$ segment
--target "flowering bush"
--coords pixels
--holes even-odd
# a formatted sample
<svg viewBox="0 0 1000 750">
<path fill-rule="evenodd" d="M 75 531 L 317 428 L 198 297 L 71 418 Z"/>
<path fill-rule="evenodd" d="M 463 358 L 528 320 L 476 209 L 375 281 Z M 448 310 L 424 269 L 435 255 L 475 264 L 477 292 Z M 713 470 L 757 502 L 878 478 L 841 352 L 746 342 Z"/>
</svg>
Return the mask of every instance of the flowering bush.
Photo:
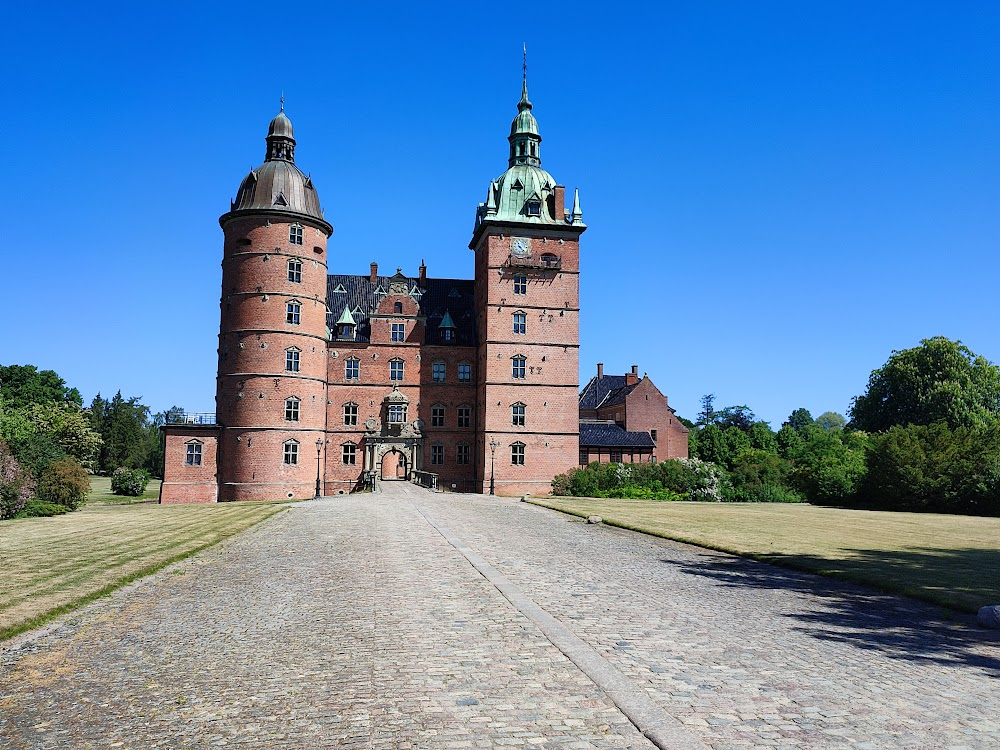
<svg viewBox="0 0 1000 750">
<path fill-rule="evenodd" d="M 111 489 L 114 494 L 136 497 L 141 496 L 145 490 L 149 480 L 149 476 L 143 469 L 131 469 L 124 467 L 120 467 L 113 472 L 112 476 Z"/>
<path fill-rule="evenodd" d="M 676 459 L 691 472 L 694 478 L 694 485 L 689 491 L 689 495 L 692 500 L 719 502 L 723 501 L 723 486 L 725 474 L 724 470 L 718 465 L 695 458 Z"/>
</svg>

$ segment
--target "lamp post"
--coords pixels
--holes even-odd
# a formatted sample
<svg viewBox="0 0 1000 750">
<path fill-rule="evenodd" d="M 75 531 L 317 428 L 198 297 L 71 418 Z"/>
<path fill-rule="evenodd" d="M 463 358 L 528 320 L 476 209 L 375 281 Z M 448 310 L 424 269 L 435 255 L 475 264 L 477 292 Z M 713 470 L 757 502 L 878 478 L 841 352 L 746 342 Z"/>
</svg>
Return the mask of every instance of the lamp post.
<svg viewBox="0 0 1000 750">
<path fill-rule="evenodd" d="M 321 451 L 323 443 L 323 438 L 318 438 L 316 442 L 317 454 L 317 470 L 315 492 L 315 498 L 317 499 L 321 498 L 320 462 Z"/>
<path fill-rule="evenodd" d="M 489 495 L 495 495 L 494 466 L 495 468 L 495 453 L 496 449 L 500 444 L 495 438 L 491 438 L 489 445 L 491 449 L 491 464 L 490 487 Z"/>
</svg>

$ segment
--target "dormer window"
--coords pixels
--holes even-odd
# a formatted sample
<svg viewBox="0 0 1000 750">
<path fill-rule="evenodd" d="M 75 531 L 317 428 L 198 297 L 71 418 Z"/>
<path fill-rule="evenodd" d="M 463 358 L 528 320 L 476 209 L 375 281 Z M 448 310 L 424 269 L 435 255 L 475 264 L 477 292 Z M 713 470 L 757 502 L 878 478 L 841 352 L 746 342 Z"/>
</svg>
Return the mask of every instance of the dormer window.
<svg viewBox="0 0 1000 750">
<path fill-rule="evenodd" d="M 541 210 L 541 205 L 540 201 L 536 200 L 531 200 L 526 203 L 526 209 L 527 215 L 532 216 L 540 216 Z"/>
<path fill-rule="evenodd" d="M 401 301 L 398 301 L 394 302 L 394 313 L 399 314 L 403 313 L 403 308 L 402 303 Z"/>
<path fill-rule="evenodd" d="M 454 329 L 446 328 L 441 330 L 441 339 L 446 342 L 454 340 L 455 334 Z"/>
</svg>

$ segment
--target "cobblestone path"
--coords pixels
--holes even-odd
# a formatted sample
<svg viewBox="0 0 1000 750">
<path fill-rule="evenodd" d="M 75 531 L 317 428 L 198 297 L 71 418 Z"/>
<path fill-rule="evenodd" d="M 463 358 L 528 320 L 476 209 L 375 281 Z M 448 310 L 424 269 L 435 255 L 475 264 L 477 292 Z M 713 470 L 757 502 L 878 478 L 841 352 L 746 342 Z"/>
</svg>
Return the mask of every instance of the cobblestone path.
<svg viewBox="0 0 1000 750">
<path fill-rule="evenodd" d="M 11 748 L 493 748 L 654 748 L 603 690 L 561 650 L 531 608 L 551 617 L 601 663 L 677 726 L 676 747 L 728 749 L 994 748 L 1000 746 L 1000 645 L 995 634 L 973 628 L 966 620 L 940 621 L 932 607 L 574 519 L 520 502 L 477 496 L 432 495 L 409 484 L 385 484 L 383 494 L 304 502 L 217 547 L 118 592 L 46 629 L 5 643 L 0 659 L 0 748 Z"/>
</svg>

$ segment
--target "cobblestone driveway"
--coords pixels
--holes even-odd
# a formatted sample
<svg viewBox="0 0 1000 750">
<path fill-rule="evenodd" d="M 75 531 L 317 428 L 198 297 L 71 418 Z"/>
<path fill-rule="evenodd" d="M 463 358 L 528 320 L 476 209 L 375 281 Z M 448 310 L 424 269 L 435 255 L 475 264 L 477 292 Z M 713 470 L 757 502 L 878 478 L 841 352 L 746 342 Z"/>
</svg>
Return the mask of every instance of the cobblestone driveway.
<svg viewBox="0 0 1000 750">
<path fill-rule="evenodd" d="M 651 707 L 678 726 L 676 747 L 748 748 L 994 748 L 1000 746 L 1000 647 L 995 636 L 961 621 L 940 622 L 931 607 L 573 519 L 513 500 L 433 494 L 399 483 L 384 485 L 384 494 L 305 502 L 216 548 L 129 587 L 46 630 L 8 643 L 0 664 L 0 748 L 200 748 L 232 746 L 262 748 L 461 748 L 466 747 L 653 748 L 603 690 L 558 648 L 538 624 L 540 610 Z"/>
</svg>

